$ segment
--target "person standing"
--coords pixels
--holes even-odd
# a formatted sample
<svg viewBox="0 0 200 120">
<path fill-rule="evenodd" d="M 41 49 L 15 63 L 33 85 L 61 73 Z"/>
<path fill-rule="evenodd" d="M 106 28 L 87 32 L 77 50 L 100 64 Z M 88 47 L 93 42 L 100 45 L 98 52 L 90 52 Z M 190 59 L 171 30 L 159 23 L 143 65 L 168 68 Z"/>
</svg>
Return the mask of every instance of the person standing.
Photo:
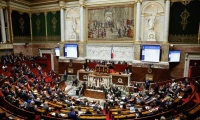
<svg viewBox="0 0 200 120">
<path fill-rule="evenodd" d="M 150 82 L 151 81 L 145 80 L 145 86 L 146 90 L 149 90 Z"/>
<path fill-rule="evenodd" d="M 67 81 L 67 79 L 68 75 L 66 70 L 65 69 L 64 76 L 64 80 Z"/>
</svg>

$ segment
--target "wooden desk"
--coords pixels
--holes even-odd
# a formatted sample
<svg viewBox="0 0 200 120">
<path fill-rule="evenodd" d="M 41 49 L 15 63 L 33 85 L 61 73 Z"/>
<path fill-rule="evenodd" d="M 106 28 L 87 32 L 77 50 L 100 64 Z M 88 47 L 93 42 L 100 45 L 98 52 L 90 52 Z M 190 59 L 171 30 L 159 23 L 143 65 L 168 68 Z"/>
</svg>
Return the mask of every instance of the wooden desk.
<svg viewBox="0 0 200 120">
<path fill-rule="evenodd" d="M 179 102 L 182 98 L 177 97 L 174 101 L 175 103 Z M 183 97 L 184 96 L 184 92 L 181 92 L 179 96 Z"/>
<path fill-rule="evenodd" d="M 110 76 L 111 78 L 110 83 L 116 84 L 117 85 L 121 85 L 130 86 L 130 80 L 131 74 L 123 74 L 122 71 L 120 75 L 119 72 L 113 73 L 104 73 L 91 71 L 79 70 L 77 72 L 77 76 L 80 81 L 88 81 L 88 75 L 91 74 L 102 76 Z"/>
<path fill-rule="evenodd" d="M 105 93 L 103 91 L 95 90 L 86 89 L 84 92 L 85 97 L 87 97 L 99 99 L 105 99 Z"/>
</svg>

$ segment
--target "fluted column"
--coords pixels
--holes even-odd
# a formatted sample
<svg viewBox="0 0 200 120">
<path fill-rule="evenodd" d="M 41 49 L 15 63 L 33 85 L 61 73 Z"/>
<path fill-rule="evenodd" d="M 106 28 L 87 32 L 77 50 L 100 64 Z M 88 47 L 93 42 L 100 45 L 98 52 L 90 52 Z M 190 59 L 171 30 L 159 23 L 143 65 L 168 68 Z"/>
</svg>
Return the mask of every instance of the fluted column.
<svg viewBox="0 0 200 120">
<path fill-rule="evenodd" d="M 7 31 L 6 29 L 7 33 L 7 36 L 6 34 L 7 40 L 8 41 L 10 41 L 10 32 L 9 28 L 10 28 L 9 20 L 9 16 L 8 9 L 5 9 L 5 18 L 7 25 Z"/>
<path fill-rule="evenodd" d="M 164 33 L 163 38 L 163 42 L 166 43 L 168 42 L 169 26 L 169 22 L 170 14 L 170 0 L 166 0 L 165 5 L 165 10 L 164 23 L 164 29 L 163 33 L 164 31 L 163 35 Z"/>
<path fill-rule="evenodd" d="M 85 26 L 84 19 L 84 10 L 83 6 L 80 6 L 80 35 L 79 39 L 80 41 L 84 41 L 84 24 Z"/>
<path fill-rule="evenodd" d="M 64 34 L 65 30 L 64 29 L 64 8 L 61 7 L 60 12 L 60 16 L 61 24 L 60 22 L 61 26 L 61 40 L 62 42 L 65 41 Z"/>
<path fill-rule="evenodd" d="M 135 41 L 137 42 L 141 40 L 139 40 L 140 34 L 140 23 L 141 13 L 140 8 L 141 10 L 141 1 L 139 0 L 137 2 L 137 8 L 136 12 L 137 10 L 136 17 L 136 34 Z"/>
<path fill-rule="evenodd" d="M 6 38 L 5 27 L 4 16 L 3 9 L 4 8 L 0 7 L 0 11 L 1 19 L 1 26 L 2 40 L 4 42 L 6 42 Z"/>
</svg>

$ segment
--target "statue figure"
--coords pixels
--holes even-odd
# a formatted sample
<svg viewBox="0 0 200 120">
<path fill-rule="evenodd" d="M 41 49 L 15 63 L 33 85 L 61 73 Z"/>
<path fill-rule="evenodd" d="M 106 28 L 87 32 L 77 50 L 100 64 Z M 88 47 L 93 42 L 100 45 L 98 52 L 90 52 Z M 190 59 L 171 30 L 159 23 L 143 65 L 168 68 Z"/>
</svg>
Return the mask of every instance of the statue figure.
<svg viewBox="0 0 200 120">
<path fill-rule="evenodd" d="M 147 19 L 148 21 L 149 27 L 149 31 L 154 31 L 154 23 L 156 18 L 157 12 L 156 15 L 152 15 L 152 13 L 149 19 Z"/>
<path fill-rule="evenodd" d="M 72 26 L 73 32 L 76 32 L 77 26 L 77 22 L 75 17 L 73 17 L 73 21 Z"/>
</svg>

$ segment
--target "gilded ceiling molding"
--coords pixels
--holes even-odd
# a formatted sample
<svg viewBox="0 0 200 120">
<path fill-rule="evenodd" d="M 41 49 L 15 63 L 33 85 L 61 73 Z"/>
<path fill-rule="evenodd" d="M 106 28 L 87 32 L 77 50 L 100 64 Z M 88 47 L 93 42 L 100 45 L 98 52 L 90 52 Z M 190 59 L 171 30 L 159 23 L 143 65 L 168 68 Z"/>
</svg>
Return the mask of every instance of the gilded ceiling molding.
<svg viewBox="0 0 200 120">
<path fill-rule="evenodd" d="M 185 4 L 185 6 L 189 4 L 191 1 L 181 1 L 184 6 Z"/>
<path fill-rule="evenodd" d="M 135 0 L 136 4 L 138 2 L 142 3 L 142 0 Z"/>
<path fill-rule="evenodd" d="M 180 16 L 181 16 L 182 20 L 181 22 L 180 22 L 183 28 L 184 31 L 187 24 L 189 21 L 187 21 L 187 18 L 190 16 L 189 11 L 188 13 L 186 9 L 185 8 L 184 12 L 182 12 Z"/>
<path fill-rule="evenodd" d="M 10 10 L 14 10 L 19 12 L 28 13 L 31 11 L 23 10 L 18 8 L 10 7 Z"/>
<path fill-rule="evenodd" d="M 18 11 L 21 16 L 23 13 L 24 12 Z"/>
<path fill-rule="evenodd" d="M 191 1 L 189 2 L 194 1 L 196 0 L 170 0 L 170 2 L 180 2 Z"/>
</svg>

